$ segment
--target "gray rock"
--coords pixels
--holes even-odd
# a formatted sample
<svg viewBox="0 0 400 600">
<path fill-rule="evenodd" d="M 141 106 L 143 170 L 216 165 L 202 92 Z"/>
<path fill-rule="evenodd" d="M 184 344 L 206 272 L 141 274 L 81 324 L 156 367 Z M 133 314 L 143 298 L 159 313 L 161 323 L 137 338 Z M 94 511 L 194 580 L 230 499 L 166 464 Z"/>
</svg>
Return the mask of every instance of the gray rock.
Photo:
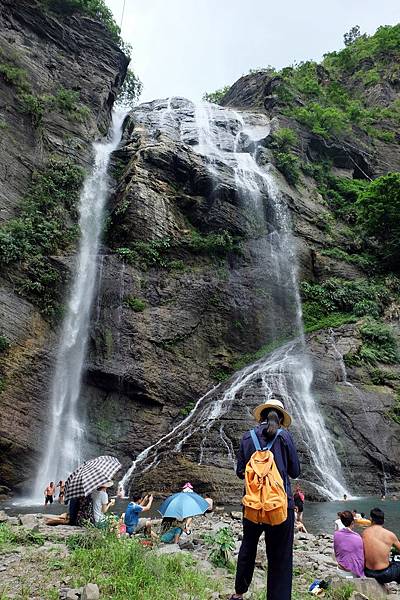
<svg viewBox="0 0 400 600">
<path fill-rule="evenodd" d="M 9 516 L 11 517 L 8 517 L 8 524 L 12 526 L 14 526 L 19 525 L 19 521 L 18 517 L 13 516 Z"/>
<path fill-rule="evenodd" d="M 66 600 L 79 600 L 81 597 L 82 592 L 82 588 L 78 588 L 74 589 L 68 589 L 65 596 Z"/>
<path fill-rule="evenodd" d="M 240 520 L 241 521 L 243 517 L 243 513 L 240 511 L 231 511 L 230 515 L 232 519 L 236 520 Z"/>
<path fill-rule="evenodd" d="M 367 597 L 370 600 L 386 600 L 388 595 L 387 589 L 383 586 L 379 585 L 376 580 L 370 578 L 362 579 L 355 578 L 350 581 L 352 585 L 355 589 L 355 591 L 360 593 Z M 339 587 L 340 588 L 343 584 L 343 580 L 334 579 L 332 582 L 332 586 L 334 589 Z"/>
<path fill-rule="evenodd" d="M 84 586 L 82 591 L 81 600 L 99 600 L 100 596 L 99 588 L 98 588 L 97 584 L 89 583 Z"/>
<path fill-rule="evenodd" d="M 167 554 L 173 554 L 181 551 L 179 545 L 174 543 L 175 544 L 170 544 L 162 546 L 155 551 L 157 552 L 155 553 L 164 555 Z"/>
<path fill-rule="evenodd" d="M 20 524 L 27 529 L 38 531 L 40 522 L 36 514 L 26 514 L 24 515 L 20 515 L 18 516 Z"/>
<path fill-rule="evenodd" d="M 0 523 L 3 523 L 8 521 L 9 519 L 9 517 L 4 510 L 0 510 Z"/>
</svg>

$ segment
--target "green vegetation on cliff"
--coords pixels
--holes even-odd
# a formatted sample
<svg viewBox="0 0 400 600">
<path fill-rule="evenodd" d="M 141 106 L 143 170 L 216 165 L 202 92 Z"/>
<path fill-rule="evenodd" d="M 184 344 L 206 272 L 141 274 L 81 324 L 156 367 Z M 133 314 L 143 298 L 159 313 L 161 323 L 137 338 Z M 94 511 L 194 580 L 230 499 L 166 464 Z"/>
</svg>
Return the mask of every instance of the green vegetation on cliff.
<svg viewBox="0 0 400 600">
<path fill-rule="evenodd" d="M 7 266 L 16 262 L 18 267 L 14 280 L 17 291 L 37 304 L 45 315 L 52 316 L 57 306 L 57 289 L 62 280 L 59 270 L 53 266 L 52 258 L 61 253 L 72 249 L 78 234 L 77 221 L 77 205 L 84 174 L 82 168 L 69 160 L 53 157 L 42 171 L 33 173 L 31 186 L 23 200 L 19 215 L 0 226 L 0 264 Z"/>
</svg>

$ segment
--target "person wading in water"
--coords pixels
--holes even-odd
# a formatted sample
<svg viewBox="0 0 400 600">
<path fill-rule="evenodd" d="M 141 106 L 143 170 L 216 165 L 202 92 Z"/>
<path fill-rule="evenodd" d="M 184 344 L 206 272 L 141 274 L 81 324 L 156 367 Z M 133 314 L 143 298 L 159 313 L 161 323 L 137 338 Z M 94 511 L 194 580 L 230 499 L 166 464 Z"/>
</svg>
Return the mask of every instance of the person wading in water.
<svg viewBox="0 0 400 600">
<path fill-rule="evenodd" d="M 256 407 L 254 415 L 259 424 L 256 428 L 245 433 L 242 438 L 237 459 L 237 474 L 239 478 L 246 479 L 246 494 L 244 498 L 243 538 L 238 558 L 235 586 L 236 593 L 229 600 L 242 599 L 251 584 L 255 565 L 258 541 L 263 531 L 265 536 L 266 551 L 268 562 L 267 600 L 291 600 L 293 553 L 294 521 L 294 504 L 289 477 L 296 478 L 300 475 L 300 465 L 295 446 L 291 435 L 287 430 L 291 422 L 291 418 L 284 408 L 282 401 L 276 395 L 267 402 Z M 254 475 L 259 464 L 263 463 L 263 455 L 265 468 L 271 474 L 263 479 L 263 490 L 258 488 L 259 475 Z M 261 501 L 254 501 L 258 492 Z M 256 508 L 261 505 L 269 508 Z"/>
<path fill-rule="evenodd" d="M 49 504 L 48 503 L 52 504 L 53 502 L 53 498 L 55 494 L 56 490 L 54 482 L 50 482 L 48 486 L 46 487 L 44 491 L 45 501 L 45 505 Z"/>
</svg>

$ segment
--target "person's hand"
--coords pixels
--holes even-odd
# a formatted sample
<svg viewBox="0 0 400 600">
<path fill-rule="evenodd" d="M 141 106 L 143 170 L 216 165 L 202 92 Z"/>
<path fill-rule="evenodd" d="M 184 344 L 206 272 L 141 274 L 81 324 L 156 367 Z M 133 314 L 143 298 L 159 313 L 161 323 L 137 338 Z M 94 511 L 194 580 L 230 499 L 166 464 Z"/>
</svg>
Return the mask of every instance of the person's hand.
<svg viewBox="0 0 400 600">
<path fill-rule="evenodd" d="M 111 499 L 109 503 L 111 506 L 115 505 L 115 499 Z"/>
<path fill-rule="evenodd" d="M 152 493 L 149 497 L 149 501 L 152 502 L 153 502 L 153 498 L 154 500 Z"/>
</svg>

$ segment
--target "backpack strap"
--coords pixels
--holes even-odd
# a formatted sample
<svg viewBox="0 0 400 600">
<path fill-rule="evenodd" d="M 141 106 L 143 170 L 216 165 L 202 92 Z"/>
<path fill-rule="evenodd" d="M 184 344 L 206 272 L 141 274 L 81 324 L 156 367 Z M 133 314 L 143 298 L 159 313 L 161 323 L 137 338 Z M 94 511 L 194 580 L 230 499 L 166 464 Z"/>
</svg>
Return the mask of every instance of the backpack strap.
<svg viewBox="0 0 400 600">
<path fill-rule="evenodd" d="M 256 451 L 260 451 L 261 450 L 261 446 L 257 436 L 256 434 L 256 430 L 255 429 L 251 429 L 250 432 L 251 437 L 256 450 Z"/>
<path fill-rule="evenodd" d="M 282 430 L 283 429 L 278 429 L 274 437 L 266 446 L 262 448 L 256 433 L 256 429 L 253 429 L 249 431 L 256 451 L 261 451 L 270 450 L 272 447 L 276 439 Z"/>
</svg>

